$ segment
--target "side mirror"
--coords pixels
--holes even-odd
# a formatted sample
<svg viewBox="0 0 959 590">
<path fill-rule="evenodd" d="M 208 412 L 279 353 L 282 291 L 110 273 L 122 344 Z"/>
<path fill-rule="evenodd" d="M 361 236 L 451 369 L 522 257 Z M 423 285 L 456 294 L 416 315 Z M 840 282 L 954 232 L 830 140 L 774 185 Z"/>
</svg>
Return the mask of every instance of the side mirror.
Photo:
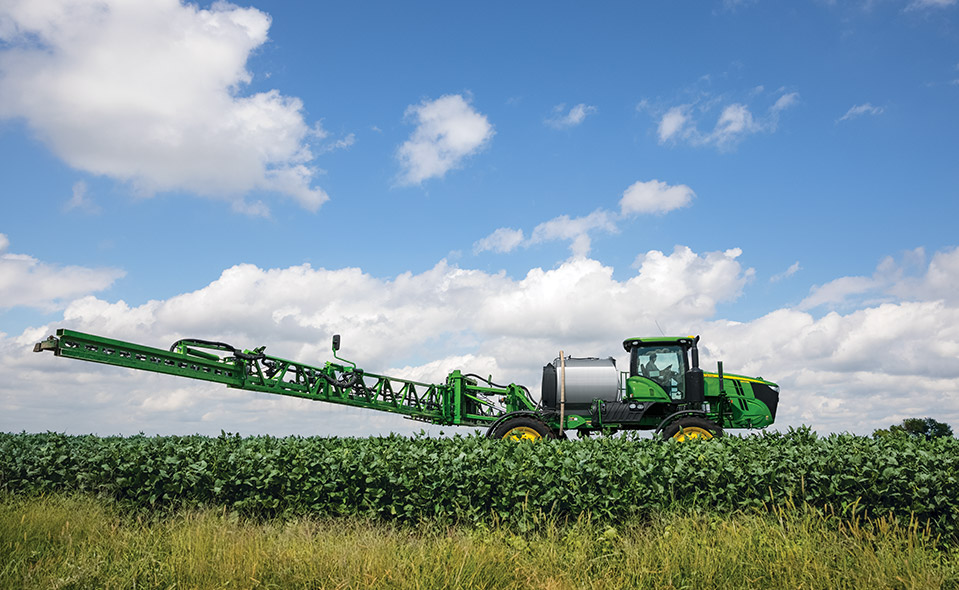
<svg viewBox="0 0 959 590">
<path fill-rule="evenodd" d="M 340 335 L 337 334 L 333 336 L 332 341 L 333 356 L 338 360 L 344 363 L 351 365 L 354 371 L 356 370 L 356 365 L 351 361 L 346 360 L 341 358 L 336 354 L 340 347 Z"/>
</svg>

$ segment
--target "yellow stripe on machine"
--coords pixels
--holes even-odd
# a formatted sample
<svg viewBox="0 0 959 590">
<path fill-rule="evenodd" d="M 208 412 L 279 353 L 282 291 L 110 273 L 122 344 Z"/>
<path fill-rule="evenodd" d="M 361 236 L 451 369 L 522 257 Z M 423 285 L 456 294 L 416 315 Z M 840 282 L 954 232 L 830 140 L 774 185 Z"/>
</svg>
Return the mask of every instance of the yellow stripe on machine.
<svg viewBox="0 0 959 590">
<path fill-rule="evenodd" d="M 745 381 L 747 382 L 764 384 L 768 383 L 767 381 L 745 377 L 739 376 L 733 376 L 724 374 L 722 379 Z M 704 377 L 711 377 L 716 378 L 720 377 L 718 373 L 704 373 Z"/>
</svg>

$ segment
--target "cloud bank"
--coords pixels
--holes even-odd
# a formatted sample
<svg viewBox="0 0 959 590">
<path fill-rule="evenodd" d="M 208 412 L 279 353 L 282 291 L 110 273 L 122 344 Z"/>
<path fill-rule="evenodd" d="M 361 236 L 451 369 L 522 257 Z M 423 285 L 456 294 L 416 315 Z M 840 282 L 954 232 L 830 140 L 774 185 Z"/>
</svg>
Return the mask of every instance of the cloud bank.
<svg viewBox="0 0 959 590">
<path fill-rule="evenodd" d="M 790 306 L 746 322 L 717 318 L 721 304 L 741 298 L 755 274 L 742 264 L 740 249 L 700 253 L 680 245 L 671 252 L 639 252 L 631 273 L 616 279 L 613 268 L 586 257 L 571 259 L 552 269 L 533 268 L 519 278 L 451 265 L 443 260 L 425 272 L 378 279 L 356 268 L 324 269 L 307 265 L 270 269 L 238 264 L 199 290 L 134 306 L 89 295 L 69 301 L 59 322 L 0 337 L 0 429 L 78 432 L 219 432 L 366 435 L 392 431 L 410 433 L 422 427 L 393 416 L 247 392 L 34 354 L 31 345 L 62 326 L 161 347 L 181 337 L 211 338 L 247 348 L 265 344 L 273 355 L 320 363 L 330 358 L 328 343 L 333 332 L 343 334 L 342 355 L 370 371 L 431 381 L 441 380 L 456 367 L 528 385 L 537 393 L 542 367 L 562 349 L 576 356 L 615 356 L 624 369 L 623 338 L 660 332 L 702 334 L 703 365 L 709 369 L 722 359 L 728 371 L 772 378 L 783 387 L 777 427 L 807 424 L 818 430 L 867 433 L 910 416 L 931 416 L 956 425 L 959 410 L 959 248 L 935 253 L 928 262 L 913 252 L 899 261 L 883 261 L 877 273 L 883 280 L 870 286 L 883 300 L 821 315 Z"/>
<path fill-rule="evenodd" d="M 164 348 L 181 337 L 209 338 L 248 348 L 266 344 L 270 354 L 320 363 L 330 358 L 329 341 L 333 333 L 343 334 L 341 355 L 374 372 L 434 381 L 459 368 L 525 384 L 537 391 L 541 368 L 562 347 L 583 354 L 622 355 L 621 340 L 629 335 L 654 332 L 657 319 L 678 327 L 703 324 L 721 302 L 737 297 L 751 273 L 739 264 L 737 251 L 697 254 L 684 247 L 669 253 L 647 251 L 626 279 L 614 279 L 614 269 L 588 257 L 570 260 L 553 269 L 534 268 L 520 278 L 454 266 L 443 260 L 425 272 L 378 279 L 356 268 L 324 269 L 307 265 L 270 269 L 243 264 L 226 269 L 215 281 L 195 291 L 138 305 L 91 296 L 80 297 L 68 303 L 61 320 L 8 337 L 0 335 L 0 368 L 7 376 L 0 385 L 0 429 L 54 430 L 114 432 L 178 432 L 261 431 L 277 433 L 354 434 L 417 430 L 421 427 L 389 415 L 363 414 L 345 421 L 343 408 L 257 394 L 234 392 L 219 387 L 34 354 L 31 346 L 61 326 Z"/>
</svg>

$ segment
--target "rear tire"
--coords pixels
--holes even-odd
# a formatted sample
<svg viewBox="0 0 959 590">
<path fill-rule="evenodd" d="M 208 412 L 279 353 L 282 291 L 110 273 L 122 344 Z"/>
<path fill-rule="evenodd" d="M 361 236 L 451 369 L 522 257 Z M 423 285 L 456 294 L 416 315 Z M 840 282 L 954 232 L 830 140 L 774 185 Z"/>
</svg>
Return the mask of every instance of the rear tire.
<svg viewBox="0 0 959 590">
<path fill-rule="evenodd" d="M 518 441 L 523 440 L 535 441 L 544 439 L 555 439 L 556 435 L 545 423 L 536 418 L 528 416 L 518 416 L 518 417 L 507 419 L 493 430 L 491 437 L 495 439 L 514 440 Z"/>
<path fill-rule="evenodd" d="M 676 440 L 680 442 L 685 442 L 691 440 L 708 440 L 721 437 L 724 433 L 722 428 L 710 420 L 698 417 L 685 417 L 677 420 L 669 425 L 662 431 L 662 435 L 665 440 Z"/>
</svg>

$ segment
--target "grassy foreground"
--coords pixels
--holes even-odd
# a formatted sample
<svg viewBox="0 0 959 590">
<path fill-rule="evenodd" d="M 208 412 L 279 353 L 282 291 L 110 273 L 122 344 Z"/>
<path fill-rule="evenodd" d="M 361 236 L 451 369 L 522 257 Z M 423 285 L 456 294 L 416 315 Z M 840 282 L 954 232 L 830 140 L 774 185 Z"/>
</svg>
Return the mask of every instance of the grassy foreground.
<svg viewBox="0 0 959 590">
<path fill-rule="evenodd" d="M 903 526 L 882 520 L 843 522 L 804 509 L 774 514 L 736 513 L 723 518 L 686 511 L 620 527 L 597 526 L 585 519 L 569 524 L 544 523 L 536 532 L 520 535 L 506 527 L 444 527 L 426 524 L 414 528 L 343 518 L 254 521 L 221 510 L 185 511 L 162 517 L 120 511 L 113 504 L 86 496 L 28 498 L 0 495 L 0 588 L 501 588 L 521 586 L 531 588 L 790 588 L 959 588 L 959 550 L 943 548 L 919 526 Z"/>
</svg>

